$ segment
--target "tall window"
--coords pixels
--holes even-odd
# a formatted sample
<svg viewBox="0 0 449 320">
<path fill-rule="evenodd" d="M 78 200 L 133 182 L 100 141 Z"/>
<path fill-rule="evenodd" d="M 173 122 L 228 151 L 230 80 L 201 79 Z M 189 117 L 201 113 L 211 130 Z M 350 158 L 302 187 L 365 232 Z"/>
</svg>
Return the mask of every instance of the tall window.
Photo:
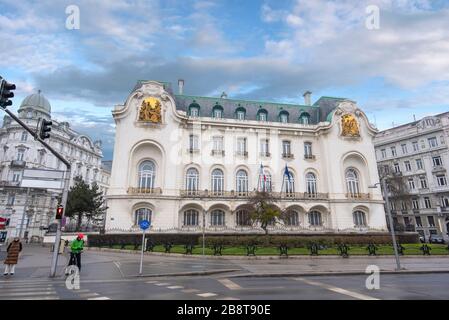
<svg viewBox="0 0 449 320">
<path fill-rule="evenodd" d="M 245 120 L 246 113 L 244 108 L 237 108 L 236 113 L 236 119 L 241 120 Z"/>
<path fill-rule="evenodd" d="M 190 135 L 189 136 L 189 149 L 192 150 L 197 150 L 199 149 L 198 136 L 192 134 Z"/>
<path fill-rule="evenodd" d="M 425 208 L 428 209 L 432 208 L 431 207 L 431 201 L 429 197 L 424 197 Z"/>
<path fill-rule="evenodd" d="M 221 210 L 213 210 L 210 215 L 211 219 L 210 223 L 212 227 L 213 226 L 224 226 L 225 224 L 225 212 Z"/>
<path fill-rule="evenodd" d="M 148 160 L 140 164 L 139 169 L 139 188 L 144 189 L 152 189 L 154 188 L 155 178 L 155 166 L 153 162 Z"/>
<path fill-rule="evenodd" d="M 297 211 L 292 210 L 288 212 L 285 220 L 284 221 L 285 225 L 290 226 L 297 226 L 300 224 L 299 221 L 299 215 Z"/>
<path fill-rule="evenodd" d="M 322 217 L 320 212 L 316 211 L 312 211 L 308 213 L 309 222 L 310 226 L 321 226 L 322 224 Z"/>
<path fill-rule="evenodd" d="M 140 208 L 135 211 L 135 224 L 138 225 L 141 221 L 146 220 L 150 222 L 151 224 L 152 212 L 150 209 L 146 208 Z"/>
<path fill-rule="evenodd" d="M 420 181 L 421 189 L 426 189 L 428 188 L 427 181 L 426 177 L 420 177 Z"/>
<path fill-rule="evenodd" d="M 419 208 L 419 200 L 417 198 L 413 198 L 412 201 L 412 208 L 416 210 L 420 209 Z"/>
<path fill-rule="evenodd" d="M 252 226 L 251 219 L 249 212 L 245 210 L 240 210 L 236 212 L 236 225 L 239 226 Z"/>
<path fill-rule="evenodd" d="M 222 194 L 224 190 L 224 178 L 223 171 L 219 169 L 214 169 L 212 172 L 212 179 L 211 183 L 212 187 L 212 192 L 215 194 Z"/>
<path fill-rule="evenodd" d="M 413 178 L 409 178 L 408 180 L 409 190 L 414 190 L 415 188 L 415 183 Z"/>
<path fill-rule="evenodd" d="M 365 212 L 361 211 L 356 211 L 353 213 L 353 217 L 354 225 L 357 227 L 364 227 L 367 225 L 366 220 L 366 216 Z"/>
<path fill-rule="evenodd" d="M 393 157 L 396 157 L 397 156 L 396 147 L 391 147 L 391 153 Z"/>
<path fill-rule="evenodd" d="M 190 106 L 189 111 L 189 116 L 192 117 L 199 117 L 200 112 L 200 108 L 197 106 Z"/>
<path fill-rule="evenodd" d="M 237 153 L 241 155 L 244 155 L 247 151 L 247 146 L 246 148 L 247 143 L 245 142 L 247 142 L 246 138 L 238 138 L 237 141 Z"/>
<path fill-rule="evenodd" d="M 269 171 L 265 169 L 263 169 L 263 174 L 259 173 L 259 190 L 267 192 L 271 192 L 272 190 L 272 179 L 271 175 Z"/>
<path fill-rule="evenodd" d="M 405 161 L 404 164 L 406 171 L 408 171 L 408 172 L 412 170 L 410 161 Z"/>
<path fill-rule="evenodd" d="M 186 173 L 186 190 L 191 191 L 197 191 L 199 188 L 199 174 L 197 169 L 193 168 L 189 168 Z"/>
<path fill-rule="evenodd" d="M 312 158 L 312 143 L 310 142 L 305 142 L 304 145 L 304 154 L 306 159 L 308 159 Z"/>
<path fill-rule="evenodd" d="M 346 179 L 347 189 L 350 196 L 357 196 L 360 194 L 359 181 L 358 175 L 356 171 L 356 170 L 352 169 L 352 168 L 347 170 L 346 175 Z"/>
<path fill-rule="evenodd" d="M 198 226 L 199 224 L 199 212 L 196 210 L 190 209 L 192 210 L 186 210 L 184 213 L 184 218 L 183 225 L 186 226 Z"/>
<path fill-rule="evenodd" d="M 18 182 L 20 181 L 21 173 L 17 171 L 15 171 L 13 172 L 12 181 L 14 182 Z"/>
<path fill-rule="evenodd" d="M 294 180 L 294 176 L 292 172 L 290 170 L 290 177 L 286 176 L 288 175 L 283 174 L 284 187 L 283 193 L 284 191 L 287 195 L 289 194 L 293 194 L 295 191 Z"/>
<path fill-rule="evenodd" d="M 443 165 L 442 162 L 441 156 L 436 156 L 432 158 L 433 160 L 433 165 L 436 166 L 441 166 Z"/>
<path fill-rule="evenodd" d="M 416 159 L 416 163 L 417 167 L 418 170 L 422 170 L 423 168 L 423 164 L 421 159 Z"/>
<path fill-rule="evenodd" d="M 22 131 L 21 141 L 23 141 L 23 142 L 27 141 L 28 134 L 25 130 L 23 133 Z"/>
<path fill-rule="evenodd" d="M 306 176 L 306 189 L 308 194 L 311 195 L 316 195 L 317 191 L 317 184 L 316 177 L 314 173 L 309 172 Z"/>
<path fill-rule="evenodd" d="M 282 141 L 282 146 L 283 156 L 290 156 L 291 154 L 291 142 L 286 140 Z"/>
<path fill-rule="evenodd" d="M 385 159 L 387 156 L 386 150 L 384 149 L 381 150 L 382 159 Z"/>
<path fill-rule="evenodd" d="M 417 151 L 415 152 L 419 151 L 419 146 L 417 141 L 413 141 L 413 143 L 412 141 L 413 151 Z"/>
<path fill-rule="evenodd" d="M 260 152 L 262 156 L 269 156 L 269 140 L 267 139 L 262 139 L 260 142 Z"/>
<path fill-rule="evenodd" d="M 25 151 L 24 149 L 18 149 L 17 154 L 17 159 L 15 160 L 22 161 L 24 159 L 24 155 Z"/>
<path fill-rule="evenodd" d="M 244 193 L 248 192 L 248 176 L 245 170 L 239 170 L 236 175 L 236 189 L 237 193 Z"/>
<path fill-rule="evenodd" d="M 305 124 L 306 125 L 310 123 L 310 116 L 309 114 L 304 112 L 300 116 L 300 122 L 301 124 Z"/>
<path fill-rule="evenodd" d="M 434 148 L 438 146 L 437 139 L 436 137 L 430 137 L 432 138 L 428 138 L 429 146 L 430 148 Z"/>
<path fill-rule="evenodd" d="M 214 137 L 213 138 L 213 150 L 216 151 L 223 151 L 223 137 L 221 136 L 216 136 Z"/>
<path fill-rule="evenodd" d="M 442 175 L 438 175 L 436 176 L 438 184 L 438 186 L 446 186 L 447 184 L 447 180 L 445 175 L 443 173 Z"/>
</svg>

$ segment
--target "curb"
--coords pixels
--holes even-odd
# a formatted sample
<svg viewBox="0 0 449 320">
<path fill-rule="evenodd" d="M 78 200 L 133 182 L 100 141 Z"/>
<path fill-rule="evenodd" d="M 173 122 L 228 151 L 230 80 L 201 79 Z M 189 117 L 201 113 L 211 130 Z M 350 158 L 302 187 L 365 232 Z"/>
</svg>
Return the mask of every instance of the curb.
<svg viewBox="0 0 449 320">
<path fill-rule="evenodd" d="M 196 276 L 211 275 L 215 274 L 226 273 L 242 271 L 242 269 L 219 269 L 215 270 L 205 271 L 192 272 L 174 273 L 154 274 L 132 275 L 124 277 L 126 278 L 130 278 L 159 277 L 171 277 L 192 276 Z"/>
<path fill-rule="evenodd" d="M 269 277 L 296 277 L 327 276 L 340 276 L 363 275 L 368 275 L 370 274 L 365 272 L 359 271 L 350 271 L 348 272 L 316 272 L 306 273 L 308 272 L 300 273 L 251 273 L 232 275 L 227 276 L 227 278 L 240 278 L 244 277 L 246 278 Z M 381 270 L 379 274 L 392 274 L 396 275 L 405 274 L 442 274 L 449 273 L 449 270 L 403 270 L 399 271 L 385 270 Z"/>
<path fill-rule="evenodd" d="M 303 255 L 291 255 L 287 257 L 282 257 L 278 255 L 243 256 L 227 255 L 218 256 L 208 255 L 203 256 L 194 254 L 190 255 L 179 253 L 146 252 L 144 252 L 144 255 L 149 256 L 159 256 L 177 258 L 211 259 L 222 260 L 284 260 L 305 259 L 373 259 L 394 257 L 394 255 L 379 255 L 375 256 L 361 255 L 350 255 L 349 258 L 344 258 L 337 255 L 321 255 L 317 256 Z M 142 252 L 138 250 L 102 248 L 92 247 L 87 247 L 88 251 L 99 251 L 116 253 L 139 254 Z M 427 259 L 438 258 L 449 258 L 449 255 L 433 255 L 429 256 L 419 255 L 405 255 L 400 257 L 401 259 L 416 258 L 423 258 Z"/>
</svg>

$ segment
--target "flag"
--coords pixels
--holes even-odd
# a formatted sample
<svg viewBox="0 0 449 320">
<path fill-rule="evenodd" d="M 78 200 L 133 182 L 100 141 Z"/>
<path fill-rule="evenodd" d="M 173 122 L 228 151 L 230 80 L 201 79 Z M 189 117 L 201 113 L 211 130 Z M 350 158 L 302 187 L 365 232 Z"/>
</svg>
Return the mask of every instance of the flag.
<svg viewBox="0 0 449 320">
<path fill-rule="evenodd" d="M 291 174 L 288 169 L 287 164 L 285 165 L 284 176 L 286 175 L 288 179 L 289 183 L 291 179 Z"/>
<path fill-rule="evenodd" d="M 260 176 L 263 177 L 263 181 L 265 182 L 266 181 L 266 177 L 264 173 L 263 165 L 261 163 L 260 168 Z"/>
</svg>

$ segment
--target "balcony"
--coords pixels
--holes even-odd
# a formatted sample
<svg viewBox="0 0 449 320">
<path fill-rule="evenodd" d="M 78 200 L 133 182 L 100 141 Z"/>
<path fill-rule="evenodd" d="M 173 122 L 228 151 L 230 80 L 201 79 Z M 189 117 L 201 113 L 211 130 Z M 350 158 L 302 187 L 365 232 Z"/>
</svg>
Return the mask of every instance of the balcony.
<svg viewBox="0 0 449 320">
<path fill-rule="evenodd" d="M 237 199 L 241 198 L 246 199 L 254 196 L 257 193 L 254 191 L 220 191 L 198 190 L 180 190 L 180 196 L 184 198 L 226 198 Z M 327 200 L 329 197 L 328 193 L 318 193 L 284 192 L 270 192 L 270 195 L 275 199 L 282 200 L 282 199 L 305 200 Z"/>
<path fill-rule="evenodd" d="M 212 156 L 218 155 L 219 156 L 225 156 L 225 151 L 223 150 L 212 150 L 211 153 Z"/>
<path fill-rule="evenodd" d="M 432 170 L 432 173 L 444 173 L 446 172 L 446 168 L 445 167 L 441 165 L 436 165 L 438 166 L 434 166 Z"/>
<path fill-rule="evenodd" d="M 262 157 L 270 157 L 271 155 L 271 153 L 267 152 L 261 152 L 258 154 Z"/>
<path fill-rule="evenodd" d="M 432 188 L 434 192 L 439 193 L 449 192 L 449 185 L 445 185 L 441 186 L 437 186 L 433 188 Z"/>
<path fill-rule="evenodd" d="M 248 157 L 246 156 L 248 156 L 248 152 L 246 151 L 236 151 L 236 153 L 234 153 L 238 156 Z"/>
<path fill-rule="evenodd" d="M 20 182 L 18 181 L 0 181 L 0 187 L 16 187 L 20 186 Z"/>
<path fill-rule="evenodd" d="M 315 155 L 309 154 L 305 154 L 304 157 L 304 159 L 309 160 L 314 160 L 316 159 Z"/>
<path fill-rule="evenodd" d="M 188 153 L 193 154 L 195 153 L 199 153 L 199 149 L 197 148 L 188 148 L 187 151 Z"/>
<path fill-rule="evenodd" d="M 282 158 L 287 159 L 294 159 L 294 155 L 290 153 L 282 153 Z"/>
<path fill-rule="evenodd" d="M 346 197 L 350 199 L 356 199 L 365 200 L 369 200 L 370 198 L 370 194 L 360 193 L 346 193 Z"/>
<path fill-rule="evenodd" d="M 160 188 L 134 188 L 130 187 L 132 188 L 128 188 L 127 193 L 131 195 L 152 194 L 158 195 L 162 194 L 162 189 Z"/>
<path fill-rule="evenodd" d="M 22 160 L 12 160 L 10 165 L 11 167 L 20 168 L 24 168 L 26 165 L 26 161 Z"/>
</svg>

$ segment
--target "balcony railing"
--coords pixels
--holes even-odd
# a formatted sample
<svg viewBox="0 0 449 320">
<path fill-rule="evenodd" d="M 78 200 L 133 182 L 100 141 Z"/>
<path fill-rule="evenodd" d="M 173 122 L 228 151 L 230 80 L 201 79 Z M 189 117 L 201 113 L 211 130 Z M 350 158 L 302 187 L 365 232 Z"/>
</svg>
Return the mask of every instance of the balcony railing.
<svg viewBox="0 0 449 320">
<path fill-rule="evenodd" d="M 370 194 L 360 193 L 347 193 L 346 196 L 347 198 L 352 199 L 357 199 L 366 200 L 370 199 Z"/>
<path fill-rule="evenodd" d="M 133 187 L 129 188 L 128 189 L 127 193 L 130 194 L 134 195 L 143 194 L 162 194 L 162 189 L 160 188 L 131 188 Z"/>
<path fill-rule="evenodd" d="M 22 160 L 12 160 L 11 163 L 11 167 L 18 167 L 22 168 L 26 166 L 26 161 Z"/>
<path fill-rule="evenodd" d="M 261 152 L 258 154 L 262 157 L 270 157 L 271 155 L 271 153 L 267 152 Z"/>
<path fill-rule="evenodd" d="M 305 154 L 304 157 L 305 159 L 314 160 L 316 158 L 315 155 L 309 154 Z"/>
<path fill-rule="evenodd" d="M 192 154 L 195 153 L 199 153 L 199 149 L 197 148 L 189 148 L 188 147 L 187 152 Z"/>
<path fill-rule="evenodd" d="M 257 193 L 254 191 L 220 191 L 198 190 L 180 190 L 180 197 L 191 198 L 248 198 L 252 197 Z M 287 192 L 270 192 L 271 196 L 276 199 L 287 199 L 306 200 L 313 199 L 317 200 L 324 199 L 328 199 L 329 197 L 328 193 Z"/>
<path fill-rule="evenodd" d="M 290 153 L 283 153 L 282 156 L 282 158 L 289 159 L 293 159 L 294 157 L 294 155 Z"/>
<path fill-rule="evenodd" d="M 246 151 L 237 151 L 234 153 L 238 156 L 248 157 L 246 156 L 248 156 L 248 152 Z"/>
<path fill-rule="evenodd" d="M 225 154 L 225 150 L 212 150 L 211 153 L 211 155 L 217 155 L 224 156 Z"/>
</svg>

